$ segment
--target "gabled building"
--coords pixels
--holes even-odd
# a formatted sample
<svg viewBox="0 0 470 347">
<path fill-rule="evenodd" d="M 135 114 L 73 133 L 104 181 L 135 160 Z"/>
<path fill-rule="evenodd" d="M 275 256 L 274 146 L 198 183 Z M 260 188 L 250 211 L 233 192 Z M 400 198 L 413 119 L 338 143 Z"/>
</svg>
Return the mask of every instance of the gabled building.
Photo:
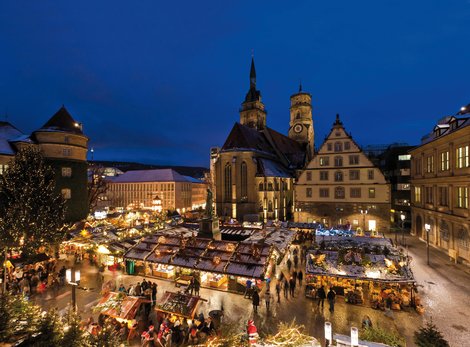
<svg viewBox="0 0 470 347">
<path fill-rule="evenodd" d="M 24 146 L 34 145 L 40 148 L 46 160 L 54 168 L 56 181 L 56 190 L 62 194 L 66 201 L 66 221 L 73 222 L 86 218 L 88 211 L 87 184 L 87 162 L 86 158 L 88 139 L 82 131 L 82 125 L 74 120 L 63 105 L 41 128 L 33 132 L 30 136 L 24 134 L 8 122 L 0 122 L 0 174 L 8 167 L 8 163 L 13 159 L 16 152 Z"/>
<path fill-rule="evenodd" d="M 387 230 L 390 226 L 390 186 L 382 173 L 369 159 L 346 131 L 338 115 L 337 115 L 331 131 L 314 157 L 300 174 L 295 187 L 295 195 L 296 205 L 295 220 L 303 222 L 320 222 L 329 227 L 339 225 L 350 225 L 354 229 L 358 228 L 374 231 Z"/>
<path fill-rule="evenodd" d="M 410 151 L 411 157 L 411 169 L 412 203 L 411 207 L 412 221 L 412 233 L 424 239 L 429 238 L 430 243 L 447 251 L 454 258 L 470 262 L 470 212 L 469 201 L 470 179 L 470 117 L 461 117 L 449 116 L 440 120 L 431 132 L 422 138 L 420 145 Z"/>
<path fill-rule="evenodd" d="M 266 123 L 267 113 L 261 98 L 261 93 L 256 88 L 256 74 L 254 60 L 252 60 L 250 74 L 250 87 L 240 110 L 240 123 L 235 123 L 223 146 L 219 149 L 213 148 L 211 152 L 211 167 L 215 190 L 216 214 L 223 219 L 235 218 L 239 221 L 250 220 L 250 221 L 285 220 L 292 218 L 293 206 L 293 186 L 295 175 L 295 171 L 303 167 L 309 155 L 313 154 L 314 142 L 311 100 L 311 96 L 300 89 L 298 93 L 291 97 L 291 116 L 289 136 L 284 135 L 268 127 Z"/>
</svg>

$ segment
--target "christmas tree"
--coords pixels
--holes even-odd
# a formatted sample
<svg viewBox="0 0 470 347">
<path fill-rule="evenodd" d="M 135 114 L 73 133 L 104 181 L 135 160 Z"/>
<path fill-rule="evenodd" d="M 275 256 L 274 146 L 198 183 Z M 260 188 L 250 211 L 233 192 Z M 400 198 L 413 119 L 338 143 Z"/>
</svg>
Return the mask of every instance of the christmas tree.
<svg viewBox="0 0 470 347">
<path fill-rule="evenodd" d="M 63 331 L 63 326 L 60 317 L 55 309 L 54 310 L 48 311 L 43 314 L 38 327 L 38 332 L 39 334 L 37 338 L 30 344 L 35 347 L 46 347 L 63 345 L 61 343 Z"/>
<path fill-rule="evenodd" d="M 55 191 L 54 171 L 45 161 L 39 149 L 32 147 L 26 147 L 18 152 L 9 167 L 0 179 L 0 244 L 7 248 L 20 247 L 25 255 L 35 254 L 40 246 L 55 244 L 61 241 L 64 237 L 66 232 L 64 228 L 65 202 L 61 195 Z"/>
<path fill-rule="evenodd" d="M 80 317 L 73 309 L 69 309 L 63 320 L 64 328 L 64 332 L 61 345 L 69 347 L 86 347 L 90 346 L 90 344 L 87 337 L 87 333 L 80 327 Z"/>
<path fill-rule="evenodd" d="M 446 341 L 441 333 L 433 323 L 431 319 L 424 327 L 420 327 L 418 331 L 415 332 L 414 340 L 417 346 L 422 347 L 449 347 L 449 343 Z"/>
</svg>

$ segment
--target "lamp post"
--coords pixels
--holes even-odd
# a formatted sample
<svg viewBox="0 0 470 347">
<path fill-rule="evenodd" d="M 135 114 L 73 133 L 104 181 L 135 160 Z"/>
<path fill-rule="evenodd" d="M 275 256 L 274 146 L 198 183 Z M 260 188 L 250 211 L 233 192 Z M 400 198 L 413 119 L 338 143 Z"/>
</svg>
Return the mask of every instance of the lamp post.
<svg viewBox="0 0 470 347">
<path fill-rule="evenodd" d="M 429 234 L 431 229 L 431 225 L 427 223 L 425 225 L 426 234 L 427 250 L 427 263 L 428 267 L 430 265 L 429 256 Z"/>
<path fill-rule="evenodd" d="M 400 216 L 401 222 L 402 238 L 402 245 L 405 245 L 404 230 L 404 222 L 406 217 L 404 213 L 401 213 Z"/>
<path fill-rule="evenodd" d="M 327 347 L 331 345 L 332 341 L 332 326 L 330 322 L 326 321 L 325 321 L 324 325 L 325 341 L 325 346 Z"/>
<path fill-rule="evenodd" d="M 74 311 L 76 311 L 76 287 L 77 287 L 80 280 L 80 270 L 76 270 L 74 268 L 70 269 L 66 269 L 66 279 L 68 283 L 72 286 L 72 306 Z"/>
<path fill-rule="evenodd" d="M 297 223 L 300 223 L 300 216 L 301 208 L 296 208 L 297 215 L 298 219 L 297 217 Z"/>
</svg>

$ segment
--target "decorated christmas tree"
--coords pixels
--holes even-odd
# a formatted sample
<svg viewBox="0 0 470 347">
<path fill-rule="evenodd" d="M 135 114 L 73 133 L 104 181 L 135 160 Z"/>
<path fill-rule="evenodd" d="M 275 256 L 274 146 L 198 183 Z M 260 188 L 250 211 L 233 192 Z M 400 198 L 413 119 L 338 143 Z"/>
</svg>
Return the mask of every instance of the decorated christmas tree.
<svg viewBox="0 0 470 347">
<path fill-rule="evenodd" d="M 88 339 L 88 335 L 80 326 L 81 320 L 79 316 L 74 310 L 70 309 L 69 310 L 63 319 L 64 331 L 62 342 L 61 346 L 74 347 L 86 347 L 91 346 Z"/>
</svg>

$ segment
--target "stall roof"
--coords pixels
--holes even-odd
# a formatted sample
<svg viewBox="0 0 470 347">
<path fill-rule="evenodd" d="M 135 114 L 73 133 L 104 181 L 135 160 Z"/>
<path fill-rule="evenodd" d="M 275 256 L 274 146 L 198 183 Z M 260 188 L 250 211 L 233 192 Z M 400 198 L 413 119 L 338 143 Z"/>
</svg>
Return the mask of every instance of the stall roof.
<svg viewBox="0 0 470 347">
<path fill-rule="evenodd" d="M 175 293 L 166 291 L 160 300 L 162 303 L 157 306 L 156 310 L 159 311 L 168 313 L 187 318 L 193 319 L 199 304 L 202 299 L 197 296 L 188 295 L 181 292 Z"/>
<path fill-rule="evenodd" d="M 130 296 L 125 296 L 122 301 L 120 305 L 120 309 L 112 307 L 104 309 L 101 313 L 112 317 L 117 318 L 128 320 L 134 319 L 136 314 L 139 307 L 142 303 L 149 303 L 152 301 L 140 297 Z M 97 306 L 104 305 L 109 302 L 114 300 L 120 295 L 124 295 L 115 292 L 111 292 L 106 295 L 102 297 Z"/>
</svg>

